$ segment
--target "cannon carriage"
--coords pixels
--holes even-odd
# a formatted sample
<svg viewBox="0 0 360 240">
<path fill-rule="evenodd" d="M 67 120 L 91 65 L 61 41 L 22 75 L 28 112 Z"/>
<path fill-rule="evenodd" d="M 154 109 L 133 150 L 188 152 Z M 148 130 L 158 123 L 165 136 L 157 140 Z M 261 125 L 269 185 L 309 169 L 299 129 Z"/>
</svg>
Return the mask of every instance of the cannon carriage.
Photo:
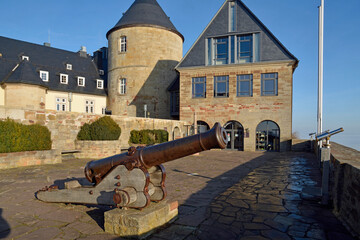
<svg viewBox="0 0 360 240">
<path fill-rule="evenodd" d="M 81 185 L 77 182 L 71 183 L 67 189 L 60 189 L 56 186 L 46 187 L 36 193 L 36 197 L 40 200 L 46 202 L 73 203 L 85 204 L 106 205 L 121 207 L 136 208 L 140 209 L 148 206 L 151 201 L 158 202 L 164 200 L 166 196 L 165 180 L 166 176 L 165 167 L 161 164 L 177 159 L 210 149 L 217 148 L 224 149 L 227 144 L 227 138 L 226 133 L 219 123 L 216 123 L 213 128 L 206 132 L 161 144 L 140 148 L 130 147 L 126 153 L 116 155 L 96 161 L 91 161 L 87 163 L 84 170 L 86 179 L 92 184 L 87 186 Z"/>
</svg>

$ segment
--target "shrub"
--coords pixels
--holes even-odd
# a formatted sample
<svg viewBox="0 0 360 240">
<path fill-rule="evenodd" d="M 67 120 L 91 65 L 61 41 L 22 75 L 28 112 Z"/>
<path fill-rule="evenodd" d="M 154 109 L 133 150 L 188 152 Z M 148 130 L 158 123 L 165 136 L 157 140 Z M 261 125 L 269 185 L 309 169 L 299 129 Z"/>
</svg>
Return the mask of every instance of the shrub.
<svg viewBox="0 0 360 240">
<path fill-rule="evenodd" d="M 89 140 L 94 141 L 101 140 L 99 141 L 110 140 L 118 140 L 121 134 L 121 129 L 118 125 L 111 117 L 107 116 L 100 118 L 91 124 L 84 124 L 78 134 L 77 137 L 78 140 Z"/>
<path fill-rule="evenodd" d="M 38 125 L 39 124 L 31 125 L 24 125 L 16 122 L 10 119 L 4 121 L 0 121 L 0 153 L 17 152 L 27 151 L 46 150 L 50 150 L 52 143 L 51 138 L 51 134 L 47 127 Z"/>
<path fill-rule="evenodd" d="M 132 144 L 142 144 L 151 145 L 151 144 L 167 142 L 168 140 L 168 132 L 164 130 L 144 130 L 136 131 L 138 130 L 133 130 L 130 132 L 130 136 L 129 143 Z"/>
</svg>

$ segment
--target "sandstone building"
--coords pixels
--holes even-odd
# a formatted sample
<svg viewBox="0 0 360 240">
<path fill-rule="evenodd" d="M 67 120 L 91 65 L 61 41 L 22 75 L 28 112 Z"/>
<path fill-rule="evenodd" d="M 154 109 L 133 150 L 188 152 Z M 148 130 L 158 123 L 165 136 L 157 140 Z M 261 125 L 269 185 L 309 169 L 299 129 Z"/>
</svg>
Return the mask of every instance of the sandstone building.
<svg viewBox="0 0 360 240">
<path fill-rule="evenodd" d="M 108 48 L 101 48 L 91 58 L 84 49 L 76 53 L 0 37 L 0 106 L 82 112 L 101 114 L 106 112 L 121 116 L 178 119 L 186 121 L 198 131 L 204 131 L 219 121 L 226 129 L 229 141 L 228 149 L 253 151 L 257 150 L 282 151 L 289 149 L 292 130 L 292 76 L 299 62 L 244 4 L 241 0 L 226 0 L 214 17 L 198 38 L 186 55 L 182 59 L 183 36 L 175 27 L 156 0 L 136 0 L 107 34 Z"/>
</svg>

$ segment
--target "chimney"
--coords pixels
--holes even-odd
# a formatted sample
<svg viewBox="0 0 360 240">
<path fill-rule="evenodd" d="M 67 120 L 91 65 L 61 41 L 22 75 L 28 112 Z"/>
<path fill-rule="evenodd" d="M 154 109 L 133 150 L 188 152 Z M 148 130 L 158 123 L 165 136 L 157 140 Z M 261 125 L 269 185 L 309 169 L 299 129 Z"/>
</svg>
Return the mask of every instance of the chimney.
<svg viewBox="0 0 360 240">
<path fill-rule="evenodd" d="M 81 46 L 81 48 L 79 52 L 77 53 L 79 53 L 81 57 L 85 57 L 86 59 L 87 55 L 87 50 L 85 46 Z"/>
<path fill-rule="evenodd" d="M 44 42 L 44 44 L 43 45 L 47 47 L 51 47 L 51 44 L 48 42 Z"/>
</svg>

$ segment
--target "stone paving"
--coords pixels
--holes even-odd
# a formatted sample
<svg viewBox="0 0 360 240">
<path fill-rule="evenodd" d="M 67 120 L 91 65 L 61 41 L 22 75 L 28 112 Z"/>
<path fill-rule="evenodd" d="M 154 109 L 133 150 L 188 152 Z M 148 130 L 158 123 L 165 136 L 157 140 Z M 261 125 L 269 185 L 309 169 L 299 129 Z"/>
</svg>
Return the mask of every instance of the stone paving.
<svg viewBox="0 0 360 240">
<path fill-rule="evenodd" d="M 180 239 L 335 239 L 353 239 L 342 225 L 327 208 L 318 204 L 319 198 L 315 195 L 319 183 L 320 175 L 314 155 L 309 153 L 259 153 L 219 151 L 215 150 L 202 153 L 198 156 L 191 156 L 164 164 L 167 172 L 168 201 L 179 200 L 179 218 L 172 224 L 161 229 L 149 238 L 153 240 Z M 63 179 L 83 178 L 83 167 L 88 160 L 80 160 L 70 159 L 61 164 L 20 168 L 0 171 L 0 238 L 15 239 L 120 239 L 103 231 L 103 213 L 111 209 L 105 207 L 44 203 L 34 199 L 34 192 L 45 186 L 54 183 L 64 183 Z"/>
</svg>

